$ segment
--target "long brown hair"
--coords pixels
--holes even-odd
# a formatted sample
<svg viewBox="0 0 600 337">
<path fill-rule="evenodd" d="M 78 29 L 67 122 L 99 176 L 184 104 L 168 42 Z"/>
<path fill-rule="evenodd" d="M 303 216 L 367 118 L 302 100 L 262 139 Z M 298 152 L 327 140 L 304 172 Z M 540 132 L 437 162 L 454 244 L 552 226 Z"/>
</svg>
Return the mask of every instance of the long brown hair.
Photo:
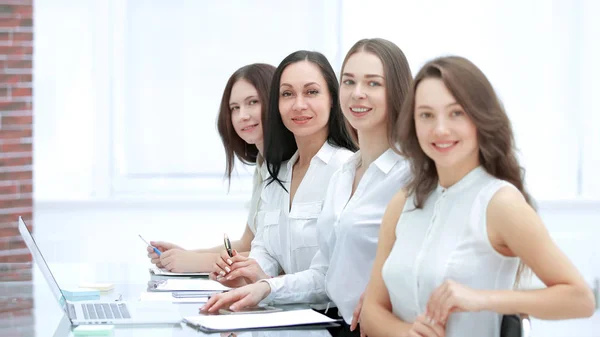
<svg viewBox="0 0 600 337">
<path fill-rule="evenodd" d="M 388 121 L 388 139 L 391 147 L 396 141 L 398 129 L 395 126 L 404 101 L 409 91 L 412 80 L 412 75 L 408 61 L 400 48 L 395 44 L 387 40 L 379 38 L 373 38 L 371 39 L 362 39 L 355 43 L 348 52 L 342 64 L 342 73 L 349 58 L 356 53 L 361 52 L 367 52 L 375 55 L 381 60 L 383 67 L 385 79 L 386 97 Z M 356 142 L 358 139 L 355 129 L 348 125 Z"/>
<path fill-rule="evenodd" d="M 250 164 L 261 163 L 262 158 L 260 158 L 258 149 L 256 145 L 247 143 L 237 135 L 232 123 L 229 102 L 233 85 L 240 80 L 247 80 L 257 91 L 259 100 L 261 104 L 261 116 L 266 116 L 266 112 L 269 100 L 269 91 L 271 82 L 275 71 L 275 67 L 269 64 L 255 63 L 243 67 L 235 71 L 230 77 L 225 87 L 221 101 L 217 121 L 217 128 L 225 150 L 226 156 L 226 170 L 225 175 L 230 181 L 234 166 L 234 154 L 243 164 Z"/>
<path fill-rule="evenodd" d="M 414 193 L 415 207 L 422 208 L 425 201 L 435 188 L 439 179 L 435 164 L 424 152 L 419 144 L 416 133 L 415 120 L 415 95 L 417 87 L 422 80 L 428 78 L 436 78 L 442 81 L 456 100 L 463 108 L 476 127 L 479 147 L 479 160 L 481 165 L 490 175 L 513 184 L 522 194 L 527 202 L 535 209 L 533 202 L 524 185 L 524 170 L 520 165 L 517 158 L 513 131 L 510 121 L 490 82 L 479 68 L 465 58 L 455 56 L 436 58 L 425 64 L 415 77 L 396 127 L 399 131 L 397 141 L 400 147 L 399 151 L 409 159 L 413 175 L 407 186 L 408 194 Z M 517 283 L 526 267 L 521 262 L 517 275 Z"/>
</svg>

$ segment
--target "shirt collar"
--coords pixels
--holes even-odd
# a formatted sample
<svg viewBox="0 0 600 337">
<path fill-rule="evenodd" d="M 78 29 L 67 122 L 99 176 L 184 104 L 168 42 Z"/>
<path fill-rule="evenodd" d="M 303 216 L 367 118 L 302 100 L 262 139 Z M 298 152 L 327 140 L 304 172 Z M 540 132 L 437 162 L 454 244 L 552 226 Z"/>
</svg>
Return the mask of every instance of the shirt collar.
<svg viewBox="0 0 600 337">
<path fill-rule="evenodd" d="M 375 160 L 374 164 L 385 174 L 387 175 L 390 171 L 396 164 L 396 163 L 403 158 L 393 150 L 389 148 Z"/>
<path fill-rule="evenodd" d="M 442 192 L 447 191 L 448 193 L 453 192 L 458 192 L 471 185 L 482 177 L 487 175 L 487 171 L 480 165 L 472 170 L 460 180 L 458 182 L 447 188 L 442 187 L 439 183 L 439 181 L 436 189 L 438 192 Z"/>
<path fill-rule="evenodd" d="M 337 148 L 329 144 L 327 140 L 325 142 L 319 150 L 315 155 L 311 161 L 317 158 L 327 165 L 335 153 Z M 299 155 L 298 149 L 294 154 L 289 160 L 286 167 L 290 170 L 298 159 Z"/>
<path fill-rule="evenodd" d="M 376 166 L 383 174 L 387 175 L 396 164 L 397 163 L 402 160 L 402 156 L 398 154 L 390 148 L 380 155 L 372 164 Z M 361 156 L 361 151 L 359 150 L 351 156 L 348 160 L 343 166 L 343 170 L 355 170 L 360 162 Z"/>
</svg>

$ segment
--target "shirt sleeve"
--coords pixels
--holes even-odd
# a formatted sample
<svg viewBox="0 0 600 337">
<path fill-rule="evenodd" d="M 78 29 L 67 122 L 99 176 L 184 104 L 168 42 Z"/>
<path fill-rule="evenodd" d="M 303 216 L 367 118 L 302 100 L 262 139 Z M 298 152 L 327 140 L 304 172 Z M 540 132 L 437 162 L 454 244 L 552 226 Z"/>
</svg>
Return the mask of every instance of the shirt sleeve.
<svg viewBox="0 0 600 337">
<path fill-rule="evenodd" d="M 325 282 L 326 275 L 329 264 L 329 257 L 324 254 L 319 249 L 313 258 L 309 269 L 296 273 L 261 281 L 268 282 L 271 288 L 271 293 L 262 302 L 275 304 L 298 303 L 323 303 L 329 301 L 326 291 Z"/>
</svg>

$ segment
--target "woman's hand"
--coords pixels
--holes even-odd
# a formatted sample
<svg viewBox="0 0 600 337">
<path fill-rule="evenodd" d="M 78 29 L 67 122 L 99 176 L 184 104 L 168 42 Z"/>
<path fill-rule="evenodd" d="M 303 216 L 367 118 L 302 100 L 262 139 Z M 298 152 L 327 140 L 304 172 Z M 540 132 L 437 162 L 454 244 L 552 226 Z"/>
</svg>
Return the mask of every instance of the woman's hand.
<svg viewBox="0 0 600 337">
<path fill-rule="evenodd" d="M 162 253 L 170 249 L 174 249 L 185 250 L 179 246 L 172 243 L 159 241 L 150 241 L 150 245 L 155 247 Z M 148 257 L 151 259 L 151 263 L 155 264 L 159 268 L 164 268 L 164 266 L 161 262 L 160 258 L 156 252 L 154 252 L 153 247 L 147 246 Z"/>
<path fill-rule="evenodd" d="M 199 263 L 198 261 L 200 257 L 198 253 L 191 251 L 184 250 L 178 249 L 169 249 L 161 254 L 160 258 L 160 262 L 164 267 L 167 270 L 171 272 L 181 273 L 182 272 L 199 272 Z"/>
<path fill-rule="evenodd" d="M 232 287 L 238 287 L 243 285 L 255 283 L 259 280 L 269 278 L 259 265 L 256 260 L 240 255 L 234 250 L 231 258 L 226 251 L 222 251 L 215 264 L 211 275 L 211 279 L 215 279 L 225 285 Z"/>
<path fill-rule="evenodd" d="M 365 293 L 363 292 L 364 293 L 360 296 L 359 301 L 353 313 L 352 323 L 350 327 L 350 331 L 354 331 L 358 325 L 360 321 L 360 316 L 362 309 Z M 366 335 L 363 330 L 361 326 L 360 328 L 360 337 L 366 337 Z"/>
<path fill-rule="evenodd" d="M 214 313 L 223 307 L 232 311 L 237 311 L 247 307 L 253 307 L 258 305 L 262 300 L 268 296 L 271 291 L 270 285 L 266 282 L 260 282 L 249 285 L 212 296 L 209 300 L 200 310 L 203 312 Z"/>
<path fill-rule="evenodd" d="M 453 312 L 477 312 L 484 309 L 486 297 L 482 291 L 472 289 L 456 282 L 451 280 L 447 280 L 433 292 L 428 301 L 426 315 L 434 321 L 445 325 L 449 315 Z"/>
<path fill-rule="evenodd" d="M 408 333 L 408 337 L 445 337 L 445 326 L 437 322 L 433 322 L 433 320 L 424 315 L 420 315 L 412 324 L 411 328 Z"/>
</svg>

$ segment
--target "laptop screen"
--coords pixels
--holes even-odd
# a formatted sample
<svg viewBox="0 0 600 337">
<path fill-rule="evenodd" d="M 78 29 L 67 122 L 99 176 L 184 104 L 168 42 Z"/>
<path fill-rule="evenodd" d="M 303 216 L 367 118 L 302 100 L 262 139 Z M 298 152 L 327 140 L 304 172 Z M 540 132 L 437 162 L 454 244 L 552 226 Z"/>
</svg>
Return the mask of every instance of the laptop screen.
<svg viewBox="0 0 600 337">
<path fill-rule="evenodd" d="M 25 243 L 32 255 L 34 261 L 38 266 L 40 270 L 47 282 L 50 287 L 53 294 L 65 312 L 67 313 L 67 306 L 65 298 L 62 293 L 45 260 L 34 239 L 22 218 L 19 216 L 19 223 L 18 228 L 21 235 Z"/>
</svg>

